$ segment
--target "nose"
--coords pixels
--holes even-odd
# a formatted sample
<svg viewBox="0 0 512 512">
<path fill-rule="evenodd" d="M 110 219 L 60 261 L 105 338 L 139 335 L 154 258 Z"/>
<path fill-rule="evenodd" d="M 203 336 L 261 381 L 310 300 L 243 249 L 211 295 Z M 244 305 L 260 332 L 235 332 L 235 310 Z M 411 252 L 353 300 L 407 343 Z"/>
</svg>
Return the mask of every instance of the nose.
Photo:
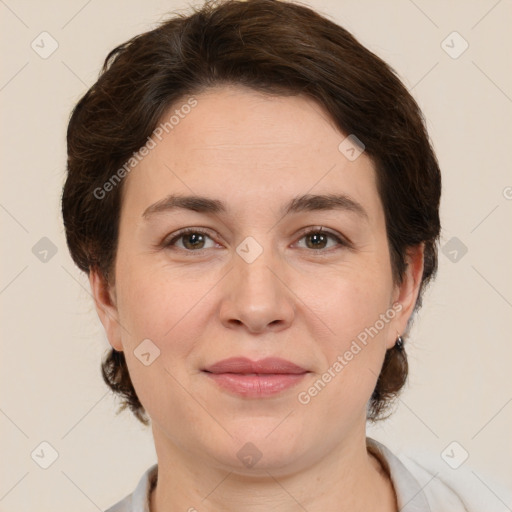
<svg viewBox="0 0 512 512">
<path fill-rule="evenodd" d="M 238 253 L 234 254 L 233 267 L 224 285 L 222 303 L 220 310 L 221 321 L 225 327 L 245 329 L 249 332 L 254 334 L 264 332 L 268 330 L 275 332 L 285 329 L 291 325 L 295 312 L 294 297 L 290 284 L 290 269 L 286 269 L 285 264 L 279 261 L 278 256 L 270 249 L 265 248 L 254 261 L 241 257 Z"/>
</svg>

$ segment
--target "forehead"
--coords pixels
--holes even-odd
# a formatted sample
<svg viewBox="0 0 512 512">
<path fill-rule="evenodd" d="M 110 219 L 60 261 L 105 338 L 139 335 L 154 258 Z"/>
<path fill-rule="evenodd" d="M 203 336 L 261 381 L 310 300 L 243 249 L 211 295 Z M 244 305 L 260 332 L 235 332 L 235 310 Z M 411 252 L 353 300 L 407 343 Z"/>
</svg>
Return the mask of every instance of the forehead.
<svg viewBox="0 0 512 512">
<path fill-rule="evenodd" d="M 356 160 L 350 161 L 338 147 L 347 136 L 338 130 L 323 108 L 311 99 L 304 96 L 270 96 L 242 87 L 229 86 L 215 88 L 194 96 L 195 106 L 184 108 L 192 103 L 189 96 L 175 103 L 162 118 L 158 137 L 152 136 L 156 144 L 128 175 L 122 207 L 141 215 L 149 205 L 173 193 L 225 198 L 233 214 L 250 205 L 260 207 L 265 203 L 276 212 L 282 210 L 282 204 L 299 195 L 312 194 L 343 193 L 364 204 L 370 215 L 378 215 L 379 204 L 372 161 L 363 152 Z"/>
</svg>

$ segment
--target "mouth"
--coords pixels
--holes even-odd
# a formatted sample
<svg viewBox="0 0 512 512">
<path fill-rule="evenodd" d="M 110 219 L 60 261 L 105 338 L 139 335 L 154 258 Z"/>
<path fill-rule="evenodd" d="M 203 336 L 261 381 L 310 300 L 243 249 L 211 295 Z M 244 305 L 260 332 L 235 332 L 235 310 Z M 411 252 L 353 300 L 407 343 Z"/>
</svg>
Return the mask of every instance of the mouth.
<svg viewBox="0 0 512 512">
<path fill-rule="evenodd" d="M 216 374 L 221 373 L 246 374 L 298 374 L 307 373 L 306 369 L 290 361 L 275 357 L 270 357 L 256 361 L 253 361 L 245 357 L 232 357 L 232 358 L 221 360 L 203 369 L 205 371 Z"/>
<path fill-rule="evenodd" d="M 237 357 L 220 361 L 202 370 L 205 374 L 223 390 L 235 395 L 250 398 L 261 398 L 276 395 L 296 385 L 310 372 L 304 368 L 289 361 L 278 358 L 268 358 L 256 361 L 241 357 Z"/>
</svg>

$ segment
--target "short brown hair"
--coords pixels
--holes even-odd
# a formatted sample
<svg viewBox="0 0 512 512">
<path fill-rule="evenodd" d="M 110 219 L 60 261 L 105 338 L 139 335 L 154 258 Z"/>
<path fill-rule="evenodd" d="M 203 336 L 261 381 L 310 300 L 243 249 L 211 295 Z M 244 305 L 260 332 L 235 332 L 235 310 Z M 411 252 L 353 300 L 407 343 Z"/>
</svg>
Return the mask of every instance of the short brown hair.
<svg viewBox="0 0 512 512">
<path fill-rule="evenodd" d="M 441 188 L 440 170 L 419 107 L 390 66 L 363 46 L 345 29 L 304 5 L 276 0 L 221 0 L 208 2 L 188 15 L 178 13 L 152 30 L 135 37 L 112 50 L 106 58 L 98 80 L 79 101 L 72 112 L 67 133 L 68 161 L 62 200 L 62 211 L 69 250 L 78 267 L 86 272 L 97 270 L 108 283 L 112 282 L 116 253 L 121 201 L 122 182 L 99 200 L 96 193 L 151 136 L 165 112 L 180 99 L 218 85 L 246 86 L 256 91 L 287 96 L 301 94 L 313 99 L 326 110 L 342 133 L 356 135 L 376 167 L 378 190 L 383 205 L 394 282 L 401 283 L 406 267 L 406 249 L 424 243 L 424 270 L 415 309 L 420 308 L 423 289 L 437 271 L 437 242 L 440 230 L 439 207 Z M 406 352 L 393 348 L 387 351 L 383 366 L 369 404 L 368 419 L 374 422 L 381 418 L 407 380 L 408 369 Z M 123 353 L 111 349 L 102 364 L 103 379 L 143 423 L 149 422 L 133 387 Z"/>
</svg>

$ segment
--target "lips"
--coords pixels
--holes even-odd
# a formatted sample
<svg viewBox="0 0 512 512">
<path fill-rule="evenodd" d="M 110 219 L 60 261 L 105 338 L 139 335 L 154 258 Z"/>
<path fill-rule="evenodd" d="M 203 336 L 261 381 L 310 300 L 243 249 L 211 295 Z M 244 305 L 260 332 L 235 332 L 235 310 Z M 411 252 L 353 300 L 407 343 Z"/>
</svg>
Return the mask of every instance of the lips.
<svg viewBox="0 0 512 512">
<path fill-rule="evenodd" d="M 279 394 L 295 386 L 303 379 L 309 371 L 289 361 L 279 358 L 267 358 L 256 361 L 241 357 L 236 357 L 217 362 L 203 370 L 206 376 L 220 388 L 229 394 L 248 399 L 257 399 L 268 398 Z"/>
<path fill-rule="evenodd" d="M 295 374 L 295 375 L 307 373 L 307 370 L 289 361 L 280 358 L 270 357 L 256 361 L 252 361 L 244 357 L 235 357 L 219 361 L 203 370 L 215 374 L 221 374 L 226 373 L 251 375 L 268 374 Z"/>
</svg>

